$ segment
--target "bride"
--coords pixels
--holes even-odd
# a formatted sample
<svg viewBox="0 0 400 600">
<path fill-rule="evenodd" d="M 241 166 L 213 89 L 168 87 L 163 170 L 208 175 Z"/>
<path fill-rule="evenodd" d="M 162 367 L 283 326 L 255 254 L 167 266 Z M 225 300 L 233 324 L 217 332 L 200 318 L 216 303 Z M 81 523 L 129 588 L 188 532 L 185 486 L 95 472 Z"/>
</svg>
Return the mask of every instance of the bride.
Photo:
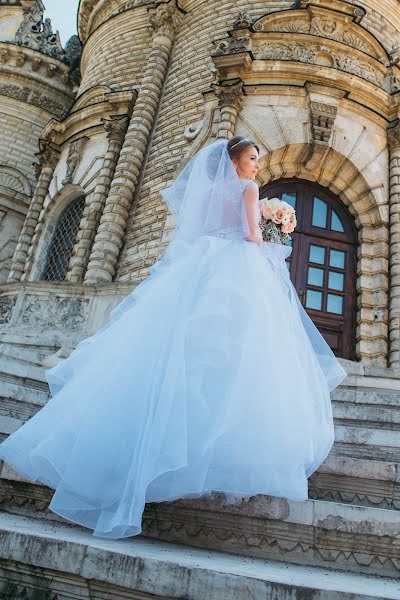
<svg viewBox="0 0 400 600">
<path fill-rule="evenodd" d="M 300 501 L 307 499 L 307 479 L 328 455 L 335 437 L 329 392 L 343 380 L 346 374 L 303 308 L 288 275 L 285 260 L 292 248 L 263 241 L 259 225 L 258 188 L 254 181 L 258 168 L 259 151 L 255 143 L 240 137 L 208 144 L 189 162 L 172 186 L 161 193 L 176 219 L 176 230 L 165 257 L 150 268 L 150 275 L 112 311 L 108 323 L 94 335 L 81 341 L 69 357 L 45 372 L 52 396 L 46 406 L 0 445 L 0 457 L 31 480 L 40 481 L 55 490 L 49 509 L 67 519 L 92 529 L 97 537 L 119 538 L 140 534 L 144 502 L 156 502 L 221 493 L 229 503 L 261 493 Z"/>
</svg>

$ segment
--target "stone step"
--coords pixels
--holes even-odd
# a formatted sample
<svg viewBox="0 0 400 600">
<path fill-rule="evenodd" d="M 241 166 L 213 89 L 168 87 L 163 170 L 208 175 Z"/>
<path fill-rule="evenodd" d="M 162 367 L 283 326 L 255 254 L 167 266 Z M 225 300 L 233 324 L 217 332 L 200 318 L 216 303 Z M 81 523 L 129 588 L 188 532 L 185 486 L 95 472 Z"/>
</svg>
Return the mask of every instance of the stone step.
<svg viewBox="0 0 400 600">
<path fill-rule="evenodd" d="M 47 387 L 45 374 L 43 368 L 29 363 L 23 362 L 11 357 L 5 357 L 3 354 L 0 358 L 0 380 L 8 379 L 8 380 L 12 379 L 21 384 L 41 384 Z"/>
<path fill-rule="evenodd" d="M 339 387 L 334 390 L 331 395 L 334 418 L 336 423 L 361 425 L 367 427 L 396 430 L 400 431 L 400 392 L 390 392 L 382 390 L 368 390 L 356 388 L 352 389 L 347 387 Z"/>
<path fill-rule="evenodd" d="M 400 570 L 400 511 L 312 499 L 302 502 L 266 496 L 255 496 L 237 506 L 228 506 L 220 500 L 179 500 L 172 503 L 156 503 L 147 505 L 143 516 L 143 529 L 145 537 L 227 552 L 232 552 L 265 559 L 282 560 L 296 564 L 313 565 L 386 576 L 397 576 Z M 0 503 L 2 511 L 15 515 L 40 518 L 47 521 L 64 522 L 62 518 L 48 509 L 53 491 L 40 484 L 28 481 L 3 463 L 0 481 Z"/>
<path fill-rule="evenodd" d="M 400 510 L 400 463 L 342 456 L 338 456 L 331 453 L 317 471 L 309 479 L 309 498 L 340 502 L 364 506 L 372 506 L 395 510 Z"/>
<path fill-rule="evenodd" d="M 0 548 L 1 571 L 0 578 L 0 592 L 13 587 L 50 591 L 66 600 L 80 598 L 124 600 L 169 600 L 181 598 L 187 600 L 243 600 L 272 598 L 276 600 L 392 600 L 400 599 L 400 584 L 398 580 L 348 572 L 341 572 L 315 566 L 308 567 L 257 558 L 248 558 L 223 552 L 197 549 L 175 544 L 168 544 L 135 537 L 116 541 L 96 538 L 86 529 L 0 513 L 0 533 L 2 541 Z"/>
<path fill-rule="evenodd" d="M 36 414 L 46 403 L 50 395 L 47 384 L 29 378 L 22 379 L 10 373 L 7 374 L 0 374 L 0 441 L 3 441 L 7 436 L 15 431 L 26 421 Z"/>
<path fill-rule="evenodd" d="M 0 357 L 20 361 L 18 362 L 26 363 L 41 367 L 46 357 L 55 352 L 58 348 L 43 346 L 37 346 L 39 347 L 23 344 L 12 344 L 2 343 L 0 346 Z"/>
<path fill-rule="evenodd" d="M 226 506 L 219 500 L 180 500 L 173 503 L 155 503 L 147 506 L 144 514 L 143 529 L 145 536 L 155 539 L 266 559 L 280 560 L 296 564 L 311 565 L 395 577 L 400 573 L 400 512 L 391 510 L 315 500 L 297 502 L 265 496 L 256 496 L 238 506 Z"/>
</svg>

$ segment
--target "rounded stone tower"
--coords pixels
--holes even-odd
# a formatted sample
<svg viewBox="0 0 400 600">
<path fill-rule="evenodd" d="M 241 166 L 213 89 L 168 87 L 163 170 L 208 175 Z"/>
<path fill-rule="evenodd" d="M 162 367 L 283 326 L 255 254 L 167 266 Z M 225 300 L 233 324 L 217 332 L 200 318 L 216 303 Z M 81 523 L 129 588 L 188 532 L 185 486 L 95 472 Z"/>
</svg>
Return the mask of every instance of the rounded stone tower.
<svg viewBox="0 0 400 600">
<path fill-rule="evenodd" d="M 49 19 L 44 18 L 44 7 L 41 0 L 30 0 L 12 1 L 0 0 L 0 211 L 0 282 L 6 281 L 11 269 L 11 262 L 36 184 L 35 162 L 39 170 L 41 159 L 40 151 L 44 151 L 44 145 L 38 146 L 45 125 L 53 118 L 61 118 L 73 102 L 73 84 L 70 78 L 70 69 L 67 56 L 61 46 L 58 34 L 53 32 Z"/>
</svg>

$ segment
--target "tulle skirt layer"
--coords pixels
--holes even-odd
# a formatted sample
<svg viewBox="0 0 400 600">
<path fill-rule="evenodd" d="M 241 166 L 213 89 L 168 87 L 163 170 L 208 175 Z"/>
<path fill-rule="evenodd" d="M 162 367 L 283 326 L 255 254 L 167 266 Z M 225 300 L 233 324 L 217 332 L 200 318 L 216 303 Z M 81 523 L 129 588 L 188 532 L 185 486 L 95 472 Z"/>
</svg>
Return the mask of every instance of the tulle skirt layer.
<svg viewBox="0 0 400 600">
<path fill-rule="evenodd" d="M 82 341 L 73 353 L 46 374 L 53 396 L 42 410 L 0 445 L 0 456 L 31 480 L 38 480 L 56 490 L 49 508 L 67 519 L 93 529 L 94 535 L 116 538 L 139 534 L 144 503 L 205 495 L 221 491 L 229 501 L 261 493 L 301 500 L 307 499 L 307 477 L 322 463 L 332 446 L 334 435 L 329 390 L 339 384 L 346 374 L 300 305 L 287 273 L 285 258 L 290 249 L 274 244 L 258 246 L 239 237 L 202 236 L 192 244 L 172 243 L 165 258 L 152 267 L 150 275 L 113 311 L 107 324 L 94 335 Z"/>
</svg>

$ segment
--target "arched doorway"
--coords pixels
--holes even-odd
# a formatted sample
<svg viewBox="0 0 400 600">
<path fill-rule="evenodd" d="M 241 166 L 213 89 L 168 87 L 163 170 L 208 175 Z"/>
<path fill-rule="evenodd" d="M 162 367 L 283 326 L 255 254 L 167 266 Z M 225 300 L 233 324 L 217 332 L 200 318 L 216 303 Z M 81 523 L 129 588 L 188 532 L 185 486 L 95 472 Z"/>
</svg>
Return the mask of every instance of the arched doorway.
<svg viewBox="0 0 400 600">
<path fill-rule="evenodd" d="M 356 260 L 357 232 L 354 220 L 339 198 L 317 184 L 293 179 L 288 179 L 272 183 L 260 189 L 260 198 L 278 197 L 290 203 L 296 210 L 298 226 L 292 236 L 293 251 L 291 256 L 287 261 L 293 283 L 304 307 L 336 355 L 337 356 L 354 360 L 356 301 Z"/>
</svg>

